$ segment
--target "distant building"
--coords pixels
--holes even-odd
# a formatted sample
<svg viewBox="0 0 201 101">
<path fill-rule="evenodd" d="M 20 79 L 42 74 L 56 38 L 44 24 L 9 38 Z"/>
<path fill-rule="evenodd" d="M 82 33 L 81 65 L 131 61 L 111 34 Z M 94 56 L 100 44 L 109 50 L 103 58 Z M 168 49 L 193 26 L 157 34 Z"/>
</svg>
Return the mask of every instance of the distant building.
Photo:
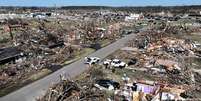
<svg viewBox="0 0 201 101">
<path fill-rule="evenodd" d="M 144 17 L 143 16 L 142 14 L 130 14 L 130 16 L 126 16 L 125 19 L 125 21 L 136 20 L 138 20 Z"/>
<path fill-rule="evenodd" d="M 32 13 L 27 16 L 28 17 L 37 18 L 41 19 L 53 16 L 55 16 L 55 13 L 45 12 L 40 12 L 36 13 Z"/>
<path fill-rule="evenodd" d="M 160 11 L 157 15 L 161 16 L 165 16 L 166 14 L 163 10 L 161 13 Z"/>
</svg>

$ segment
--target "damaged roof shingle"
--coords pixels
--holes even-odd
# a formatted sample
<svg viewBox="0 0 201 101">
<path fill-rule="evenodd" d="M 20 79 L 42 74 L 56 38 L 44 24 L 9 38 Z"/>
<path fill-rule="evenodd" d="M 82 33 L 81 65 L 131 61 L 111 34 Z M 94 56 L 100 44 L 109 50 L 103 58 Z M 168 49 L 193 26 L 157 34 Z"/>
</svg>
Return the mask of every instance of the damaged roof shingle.
<svg viewBox="0 0 201 101">
<path fill-rule="evenodd" d="M 14 60 L 18 57 L 22 56 L 22 51 L 18 49 L 16 48 L 18 47 L 9 47 L 7 48 L 1 48 L 0 51 L 0 64 L 8 63 L 9 62 Z"/>
</svg>

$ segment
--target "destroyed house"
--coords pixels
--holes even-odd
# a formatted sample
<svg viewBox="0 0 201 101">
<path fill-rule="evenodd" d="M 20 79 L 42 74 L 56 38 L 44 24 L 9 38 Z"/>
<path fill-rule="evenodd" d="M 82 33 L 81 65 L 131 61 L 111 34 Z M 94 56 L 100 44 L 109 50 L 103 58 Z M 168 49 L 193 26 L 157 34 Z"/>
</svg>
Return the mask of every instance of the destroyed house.
<svg viewBox="0 0 201 101">
<path fill-rule="evenodd" d="M 54 43 L 50 45 L 48 45 L 48 48 L 53 49 L 53 48 L 62 47 L 64 46 L 64 41 L 59 41 L 56 43 Z"/>
<path fill-rule="evenodd" d="M 23 57 L 23 52 L 18 49 L 15 47 L 9 47 L 7 48 L 1 48 L 0 51 L 0 64 L 4 64 L 7 63 L 12 62 L 20 58 L 21 57 Z"/>
<path fill-rule="evenodd" d="M 135 83 L 134 84 L 136 88 L 136 90 L 134 91 L 142 92 L 146 94 L 153 94 L 153 95 L 157 93 L 158 93 L 160 86 L 161 85 L 158 85 L 151 81 L 137 81 L 139 82 Z"/>
</svg>

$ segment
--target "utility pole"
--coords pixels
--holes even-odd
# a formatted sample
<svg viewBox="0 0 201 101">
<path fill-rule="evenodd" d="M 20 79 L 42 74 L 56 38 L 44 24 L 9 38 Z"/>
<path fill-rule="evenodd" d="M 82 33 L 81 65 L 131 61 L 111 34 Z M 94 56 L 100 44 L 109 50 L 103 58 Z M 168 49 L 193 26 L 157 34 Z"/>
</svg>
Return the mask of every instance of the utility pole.
<svg viewBox="0 0 201 101">
<path fill-rule="evenodd" d="M 54 4 L 54 9 L 55 7 L 54 11 L 56 16 L 57 16 L 57 6 L 58 5 Z"/>
</svg>

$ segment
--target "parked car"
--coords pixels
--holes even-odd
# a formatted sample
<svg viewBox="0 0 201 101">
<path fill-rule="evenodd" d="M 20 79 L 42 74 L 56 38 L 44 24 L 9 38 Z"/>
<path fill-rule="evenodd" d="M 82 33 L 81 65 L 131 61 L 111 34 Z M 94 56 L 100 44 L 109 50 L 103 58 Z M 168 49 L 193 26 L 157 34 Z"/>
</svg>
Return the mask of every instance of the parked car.
<svg viewBox="0 0 201 101">
<path fill-rule="evenodd" d="M 106 79 L 99 79 L 101 80 L 96 80 L 95 85 L 95 87 L 99 88 L 101 90 L 105 89 L 112 90 L 119 89 L 120 88 L 120 84 L 117 82 L 112 80 Z"/>
<path fill-rule="evenodd" d="M 85 57 L 85 64 L 91 64 L 89 65 L 94 64 L 95 64 L 99 63 L 100 59 L 101 58 L 95 57 Z"/>
<path fill-rule="evenodd" d="M 117 68 L 124 68 L 128 66 L 126 63 L 121 61 L 117 59 L 113 59 L 111 62 L 111 66 Z"/>
</svg>

